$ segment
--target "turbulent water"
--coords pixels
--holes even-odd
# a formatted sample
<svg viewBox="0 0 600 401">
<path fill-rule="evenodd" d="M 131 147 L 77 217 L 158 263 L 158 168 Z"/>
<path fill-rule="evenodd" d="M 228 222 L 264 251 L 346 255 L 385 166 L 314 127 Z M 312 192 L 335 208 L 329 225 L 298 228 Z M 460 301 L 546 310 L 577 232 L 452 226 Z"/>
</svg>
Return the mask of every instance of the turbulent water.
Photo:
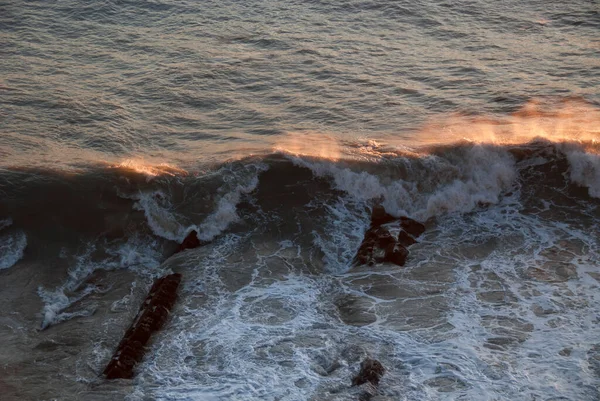
<svg viewBox="0 0 600 401">
<path fill-rule="evenodd" d="M 374 400 L 600 400 L 600 14 L 597 2 L 499 1 L 492 2 L 322 1 L 22 1 L 6 0 L 0 4 L 0 245 L 0 400 Z M 178 301 L 165 327 L 153 339 L 133 380 L 106 381 L 101 374 L 154 279 L 172 271 L 184 275 Z M 382 204 L 390 214 L 423 220 L 428 230 L 411 249 L 406 265 L 359 266 L 352 262 L 369 224 L 373 205 Z M 364 357 L 379 359 L 387 371 L 377 388 L 350 387 Z M 204 246 L 171 256 L 190 230 L 196 230 Z"/>
</svg>

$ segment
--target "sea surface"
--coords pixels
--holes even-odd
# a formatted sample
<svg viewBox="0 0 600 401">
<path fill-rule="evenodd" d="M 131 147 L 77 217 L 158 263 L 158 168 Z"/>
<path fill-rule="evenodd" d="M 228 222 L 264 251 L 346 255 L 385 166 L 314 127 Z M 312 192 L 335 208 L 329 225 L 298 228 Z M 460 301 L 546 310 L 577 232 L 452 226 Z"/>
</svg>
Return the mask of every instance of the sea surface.
<svg viewBox="0 0 600 401">
<path fill-rule="evenodd" d="M 267 1 L 149 0 L 4 0 L 0 4 L 0 400 L 40 400 L 140 401 L 219 400 L 320 401 L 473 400 L 600 401 L 600 4 L 595 0 L 552 1 L 312 0 Z M 133 380 L 104 380 L 102 372 L 155 278 L 174 272 L 183 274 L 179 298 L 164 329 L 156 333 Z M 406 265 L 361 266 L 353 262 L 377 203 L 396 217 L 407 216 L 426 223 L 426 232 L 411 249 Z M 350 386 L 365 357 L 377 358 L 387 370 L 378 387 Z M 206 245 L 171 256 L 192 229 Z"/>
</svg>

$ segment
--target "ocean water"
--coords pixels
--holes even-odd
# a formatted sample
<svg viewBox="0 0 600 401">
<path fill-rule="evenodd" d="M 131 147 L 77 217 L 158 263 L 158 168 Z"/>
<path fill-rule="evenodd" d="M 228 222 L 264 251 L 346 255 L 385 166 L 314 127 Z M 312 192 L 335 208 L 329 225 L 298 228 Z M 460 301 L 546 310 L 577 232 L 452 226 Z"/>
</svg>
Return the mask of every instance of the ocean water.
<svg viewBox="0 0 600 401">
<path fill-rule="evenodd" d="M 596 1 L 340 1 L 159 1 L 5 0 L 0 5 L 0 399 L 5 400 L 390 400 L 600 400 L 600 7 Z M 154 336 L 133 380 L 107 381 L 100 375 L 155 278 L 174 271 L 183 275 L 178 302 L 164 328 Z M 427 231 L 411 249 L 406 265 L 356 266 L 352 261 L 370 223 L 370 210 L 379 203 L 391 214 L 424 221 Z M 351 387 L 351 380 L 366 356 L 380 360 L 387 370 L 378 388 Z M 207 245 L 172 256 L 178 245 L 193 228 Z"/>
</svg>

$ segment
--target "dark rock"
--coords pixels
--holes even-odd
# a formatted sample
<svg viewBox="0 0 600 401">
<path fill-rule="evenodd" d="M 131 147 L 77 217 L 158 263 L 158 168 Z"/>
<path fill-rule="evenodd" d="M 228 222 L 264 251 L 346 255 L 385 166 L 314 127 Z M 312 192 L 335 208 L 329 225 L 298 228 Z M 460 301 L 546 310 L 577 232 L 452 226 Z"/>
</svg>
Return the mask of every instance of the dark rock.
<svg viewBox="0 0 600 401">
<path fill-rule="evenodd" d="M 425 226 L 421 223 L 404 216 L 400 218 L 402 229 L 414 237 L 419 237 L 425 230 Z"/>
<path fill-rule="evenodd" d="M 389 262 L 400 266 L 404 265 L 408 256 L 408 252 L 407 247 L 417 242 L 414 237 L 420 236 L 425 230 L 425 225 L 407 217 L 403 217 L 399 218 L 402 228 L 397 239 L 393 237 L 387 229 L 380 227 L 381 225 L 398 219 L 386 213 L 382 205 L 377 205 L 373 207 L 371 222 L 371 226 L 366 232 L 362 243 L 358 250 L 354 260 L 355 263 L 372 266 L 376 263 Z"/>
<path fill-rule="evenodd" d="M 132 341 L 124 346 L 120 351 L 119 356 L 127 355 L 133 359 L 137 362 L 139 362 L 142 360 L 144 353 L 144 349 L 142 344 L 136 341 Z"/>
<path fill-rule="evenodd" d="M 409 253 L 407 249 L 403 246 L 399 244 L 393 244 L 388 246 L 385 252 L 384 261 L 389 262 L 395 264 L 399 266 L 404 266 Z"/>
<path fill-rule="evenodd" d="M 398 236 L 398 243 L 405 247 L 407 247 L 416 243 L 417 241 L 409 234 L 405 231 L 401 230 Z"/>
<path fill-rule="evenodd" d="M 127 369 L 133 370 L 134 367 L 137 362 L 134 358 L 126 354 L 121 354 L 119 357 L 119 361 L 121 365 L 122 366 Z"/>
<path fill-rule="evenodd" d="M 390 262 L 400 266 L 404 265 L 408 256 L 408 251 L 403 244 L 395 239 L 387 229 L 381 228 L 375 228 L 371 227 L 365 234 L 365 238 L 359 249 L 355 258 L 356 263 L 373 266 L 376 263 Z M 411 239 L 413 238 L 405 234 Z"/>
<path fill-rule="evenodd" d="M 383 375 L 385 373 L 385 369 L 382 364 L 378 361 L 370 358 L 366 358 L 361 364 L 361 368 L 357 376 L 352 379 L 352 386 L 358 386 L 368 382 L 375 386 L 379 384 L 380 379 Z"/>
<path fill-rule="evenodd" d="M 371 227 L 366 231 L 364 236 L 363 243 L 369 243 L 373 244 L 376 242 L 377 238 L 377 229 Z"/>
<path fill-rule="evenodd" d="M 171 274 L 156 280 L 142 304 L 134 321 L 125 334 L 111 360 L 103 372 L 107 379 L 129 379 L 133 377 L 133 369 L 136 363 L 142 360 L 145 351 L 145 347 L 154 332 L 162 328 L 168 317 L 169 312 L 176 300 L 176 293 L 181 280 L 181 274 Z"/>
<path fill-rule="evenodd" d="M 152 334 L 152 330 L 148 325 L 144 324 L 138 324 L 135 328 L 129 335 L 125 337 L 125 340 L 130 341 L 135 341 L 140 343 L 144 345 L 148 342 Z"/>
<path fill-rule="evenodd" d="M 180 252 L 187 249 L 192 249 L 200 246 L 202 244 L 201 243 L 197 236 L 198 233 L 194 230 L 192 230 L 186 237 L 183 241 L 179 247 L 177 252 Z"/>
<path fill-rule="evenodd" d="M 129 368 L 122 365 L 116 360 L 113 364 L 112 360 L 111 363 L 107 367 L 104 372 L 107 379 L 115 379 L 119 378 L 126 379 L 131 379 L 133 376 L 133 371 Z"/>
<path fill-rule="evenodd" d="M 386 212 L 384 207 L 380 205 L 375 205 L 372 210 L 371 223 L 373 227 L 388 223 L 397 220 L 397 218 L 391 215 Z"/>
<path fill-rule="evenodd" d="M 366 265 L 364 264 L 369 264 L 371 252 L 373 250 L 369 251 L 365 250 L 367 249 L 361 249 L 363 250 L 359 250 L 355 258 L 355 261 L 359 264 Z"/>
<path fill-rule="evenodd" d="M 371 265 L 385 261 L 385 254 L 387 248 L 396 244 L 396 240 L 387 229 L 372 227 L 365 234 L 365 238 L 359 249 L 355 258 L 355 262 L 362 264 Z"/>
<path fill-rule="evenodd" d="M 381 248 L 385 248 L 390 245 L 395 243 L 396 241 L 397 240 L 393 237 L 389 231 L 383 228 L 379 228 L 375 233 L 377 246 Z"/>
</svg>

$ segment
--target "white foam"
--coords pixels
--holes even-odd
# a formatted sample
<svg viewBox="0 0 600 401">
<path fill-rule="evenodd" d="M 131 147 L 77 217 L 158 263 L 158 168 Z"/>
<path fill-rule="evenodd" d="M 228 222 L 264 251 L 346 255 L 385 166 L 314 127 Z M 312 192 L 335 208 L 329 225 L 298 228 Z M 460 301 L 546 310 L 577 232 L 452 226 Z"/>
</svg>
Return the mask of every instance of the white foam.
<svg viewBox="0 0 600 401">
<path fill-rule="evenodd" d="M 589 195 L 596 198 L 600 198 L 600 154 L 590 153 L 576 150 L 566 152 L 567 157 L 570 164 L 570 179 L 577 183 L 588 188 Z"/>
<path fill-rule="evenodd" d="M 24 232 L 18 231 L 17 232 L 0 235 L 0 269 L 6 269 L 11 267 L 17 263 L 24 255 L 24 251 L 27 246 L 27 238 Z"/>
<path fill-rule="evenodd" d="M 85 283 L 86 279 L 97 270 L 128 269 L 142 275 L 155 277 L 161 274 L 160 262 L 161 256 L 158 250 L 158 243 L 151 239 L 131 236 L 125 244 L 103 244 L 103 248 L 109 256 L 101 260 L 93 260 L 92 255 L 96 249 L 96 244 L 88 244 L 85 252 L 75 257 L 75 265 L 69 270 L 67 278 L 63 284 L 53 290 L 41 287 L 38 288 L 38 293 L 44 304 L 42 312 L 42 319 L 41 328 L 44 329 L 50 326 L 77 317 L 91 315 L 95 310 L 95 304 L 84 305 L 81 309 L 65 313 L 65 309 L 80 301 L 84 300 L 88 295 L 102 291 L 97 286 Z"/>
<path fill-rule="evenodd" d="M 141 275 L 153 275 L 159 269 L 162 256 L 159 250 L 159 244 L 156 240 L 147 238 L 142 238 L 138 236 L 131 236 L 125 244 L 115 247 L 108 247 L 104 250 L 114 257 L 114 261 L 110 265 L 114 268 L 126 268 L 135 272 Z"/>
<path fill-rule="evenodd" d="M 335 203 L 327 206 L 328 215 L 323 228 L 323 235 L 317 231 L 313 231 L 313 244 L 319 248 L 324 254 L 323 259 L 324 265 L 330 272 L 339 273 L 346 271 L 355 255 L 356 251 L 363 239 L 366 230 L 370 222 L 370 216 L 365 208 L 354 202 L 349 202 L 339 198 Z"/>
<path fill-rule="evenodd" d="M 335 188 L 344 191 L 348 193 L 358 200 L 365 201 L 381 197 L 385 194 L 385 189 L 377 177 L 366 172 L 356 172 L 337 164 L 336 162 L 326 160 L 322 161 L 315 159 L 307 159 L 295 156 L 288 156 L 296 165 L 308 168 L 318 177 L 330 177 L 334 180 Z"/>
<path fill-rule="evenodd" d="M 427 211 L 424 217 L 430 217 L 452 212 L 469 212 L 481 204 L 496 204 L 502 191 L 509 189 L 517 175 L 514 159 L 506 151 L 496 148 L 488 148 L 481 146 L 473 146 L 454 166 L 457 170 L 457 177 L 449 184 L 443 185 L 431 195 L 427 201 Z"/>
<path fill-rule="evenodd" d="M 515 161 L 507 151 L 498 147 L 475 144 L 447 151 L 444 156 L 426 155 L 416 159 L 400 159 L 396 161 L 408 166 L 409 175 L 405 177 L 380 177 L 364 171 L 357 172 L 333 162 L 313 160 L 289 156 L 295 164 L 310 168 L 316 176 L 327 176 L 332 178 L 336 189 L 344 191 L 357 201 L 382 200 L 383 205 L 390 214 L 397 215 L 410 214 L 422 219 L 454 212 L 466 212 L 472 210 L 482 203 L 497 203 L 500 194 L 511 186 L 517 175 Z"/>
<path fill-rule="evenodd" d="M 43 313 L 43 319 L 41 325 L 41 329 L 44 330 L 50 326 L 76 317 L 89 316 L 93 314 L 95 310 L 95 306 L 89 306 L 84 309 L 72 312 L 64 312 L 65 309 L 74 303 L 79 301 L 95 291 L 93 287 L 87 287 L 80 293 L 75 296 L 70 297 L 65 294 L 65 289 L 61 288 L 60 290 L 50 291 L 40 287 L 38 290 L 38 294 L 44 304 Z"/>
<path fill-rule="evenodd" d="M 217 204 L 216 211 L 211 214 L 202 222 L 198 228 L 198 237 L 200 240 L 209 241 L 213 239 L 229 227 L 229 225 L 239 220 L 237 212 L 237 206 L 243 194 L 248 194 L 254 190 L 258 184 L 258 177 L 256 176 L 251 178 L 249 182 L 245 185 L 237 185 L 235 189 L 221 197 Z"/>
<path fill-rule="evenodd" d="M 110 307 L 111 312 L 117 312 L 126 310 L 128 306 L 134 295 L 134 292 L 137 286 L 137 281 L 133 281 L 131 285 L 129 294 L 126 295 L 122 298 L 113 302 Z"/>
<path fill-rule="evenodd" d="M 451 340 L 451 348 L 460 350 L 465 356 L 479 364 L 477 371 L 468 373 L 482 373 L 478 379 L 485 394 L 477 399 L 495 399 L 534 398 L 542 393 L 546 399 L 592 399 L 598 379 L 585 366 L 585 354 L 597 340 L 598 320 L 594 318 L 600 310 L 595 301 L 598 283 L 586 276 L 586 271 L 595 271 L 594 266 L 597 259 L 597 239 L 560 221 L 540 219 L 536 215 L 521 214 L 511 205 L 487 209 L 470 218 L 459 216 L 440 223 L 438 236 L 435 246 L 442 251 L 446 248 L 453 251 L 450 257 L 455 258 L 456 290 L 453 295 L 454 305 L 449 319 L 461 335 Z M 487 256 L 480 258 L 456 252 L 458 242 L 473 245 L 490 239 L 499 242 Z M 497 348 L 481 346 L 490 338 L 516 335 L 522 335 L 522 339 Z M 574 274 L 569 279 L 553 276 L 556 266 L 572 269 Z M 489 291 L 504 292 L 504 299 L 487 300 L 479 296 Z M 519 334 L 518 321 L 527 324 L 528 330 Z M 568 348 L 573 352 L 570 356 L 561 353 Z M 457 232 L 463 232 L 457 239 Z"/>
<path fill-rule="evenodd" d="M 232 235 L 219 238 L 196 254 L 178 256 L 178 270 L 186 273 L 186 283 L 180 294 L 180 307 L 139 368 L 132 400 L 151 398 L 170 400 L 209 399 L 330 399 L 335 400 L 358 399 L 363 388 L 350 387 L 350 381 L 365 354 L 381 360 L 387 370 L 379 389 L 383 398 L 412 400 L 465 399 L 487 400 L 533 398 L 595 399 L 592 387 L 598 380 L 586 365 L 586 353 L 597 341 L 598 323 L 597 283 L 582 271 L 596 272 L 593 261 L 597 260 L 597 239 L 560 222 L 520 213 L 518 188 L 509 196 L 504 196 L 498 204 L 470 214 L 447 214 L 411 248 L 411 262 L 402 269 L 374 269 L 357 272 L 330 274 L 315 273 L 314 253 L 297 245 L 310 238 L 325 252 L 326 262 L 335 267 L 356 249 L 361 230 L 369 223 L 369 214 L 360 202 L 344 197 L 319 206 L 330 212 L 321 232 L 265 240 L 260 232 L 247 234 L 245 238 Z M 543 282 L 525 278 L 526 269 L 550 258 L 540 253 L 553 245 L 573 253 L 579 276 L 566 283 Z M 342 293 L 369 299 L 369 312 L 378 315 L 375 323 L 360 327 L 344 324 L 336 314 L 335 299 Z M 489 338 L 522 335 L 521 339 L 499 350 L 487 348 Z M 434 276 L 427 279 L 413 273 L 436 264 L 446 270 L 448 281 Z M 482 300 L 481 295 L 492 291 L 506 291 L 506 303 Z M 407 290 L 401 298 L 389 299 L 395 286 Z M 537 317 L 532 308 L 538 304 L 552 313 Z M 510 327 L 511 321 L 533 326 L 521 332 Z M 424 308 L 396 307 L 400 303 L 418 301 Z M 573 347 L 573 354 L 566 358 L 558 353 L 566 347 Z M 581 252 L 571 243 L 574 238 L 583 242 Z M 398 328 L 397 321 L 405 322 L 411 329 Z M 430 312 L 429 304 L 439 308 L 440 314 Z M 227 243 L 228 237 L 237 237 L 236 244 Z"/>
<path fill-rule="evenodd" d="M 148 224 L 154 234 L 160 237 L 178 242 L 182 242 L 189 233 L 193 230 L 197 231 L 199 240 L 210 241 L 223 232 L 233 223 L 239 220 L 237 212 L 237 206 L 243 195 L 251 193 L 258 185 L 258 175 L 269 167 L 265 163 L 250 164 L 243 165 L 239 168 L 228 165 L 215 172 L 214 176 L 222 176 L 225 182 L 218 191 L 223 194 L 216 203 L 214 211 L 205 218 L 203 222 L 199 224 L 183 225 L 178 221 L 182 220 L 172 211 L 173 206 L 169 196 L 161 191 L 156 191 L 137 194 L 132 198 L 138 200 L 134 207 L 144 211 Z"/>
<path fill-rule="evenodd" d="M 143 210 L 148 224 L 154 234 L 165 239 L 181 242 L 185 238 L 186 230 L 177 220 L 177 219 L 170 210 L 171 205 L 168 196 L 161 191 L 144 192 L 139 192 L 138 201 L 135 206 L 139 210 Z"/>
</svg>

